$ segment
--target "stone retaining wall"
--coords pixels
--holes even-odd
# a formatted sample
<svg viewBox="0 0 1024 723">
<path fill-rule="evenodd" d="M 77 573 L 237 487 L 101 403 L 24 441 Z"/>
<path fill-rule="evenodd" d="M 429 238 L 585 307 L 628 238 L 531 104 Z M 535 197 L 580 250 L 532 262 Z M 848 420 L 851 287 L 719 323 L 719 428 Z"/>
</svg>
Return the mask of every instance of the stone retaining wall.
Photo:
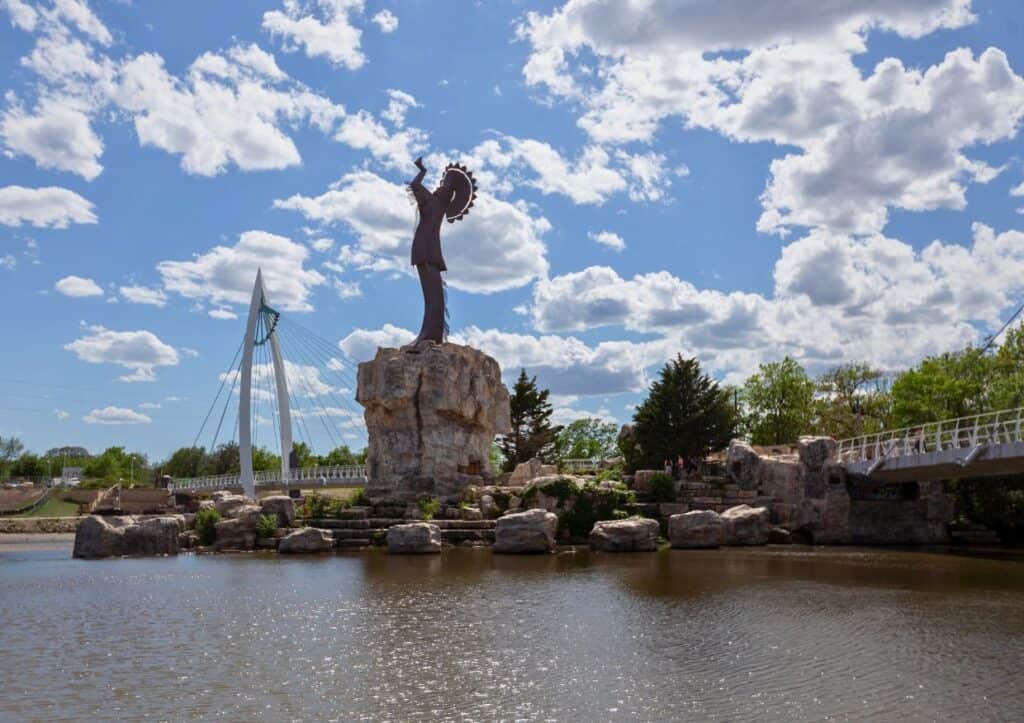
<svg viewBox="0 0 1024 723">
<path fill-rule="evenodd" d="M 0 518 L 0 534 L 32 534 L 55 533 L 71 533 L 75 532 L 82 518 L 78 517 L 67 517 L 53 518 L 35 517 L 33 518 Z"/>
</svg>

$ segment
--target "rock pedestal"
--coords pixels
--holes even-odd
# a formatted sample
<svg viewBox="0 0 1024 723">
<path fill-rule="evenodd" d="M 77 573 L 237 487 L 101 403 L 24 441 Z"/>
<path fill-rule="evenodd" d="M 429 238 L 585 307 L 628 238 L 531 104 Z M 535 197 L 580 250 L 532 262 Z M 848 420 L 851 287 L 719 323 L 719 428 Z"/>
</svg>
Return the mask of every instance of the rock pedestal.
<svg viewBox="0 0 1024 723">
<path fill-rule="evenodd" d="M 427 346 L 420 354 L 380 347 L 374 360 L 359 364 L 357 400 L 363 407 L 369 442 L 367 495 L 376 503 L 388 501 L 409 502 L 428 495 L 449 503 L 456 501 L 467 486 L 488 484 L 493 476 L 488 463 L 493 436 L 510 430 L 509 393 L 501 381 L 501 369 L 494 359 L 471 347 L 447 343 Z"/>
<path fill-rule="evenodd" d="M 597 522 L 592 529 L 589 539 L 589 544 L 592 549 L 610 552 L 625 552 L 656 551 L 658 546 L 659 525 L 656 520 L 636 517 L 623 520 L 601 521 Z"/>
</svg>

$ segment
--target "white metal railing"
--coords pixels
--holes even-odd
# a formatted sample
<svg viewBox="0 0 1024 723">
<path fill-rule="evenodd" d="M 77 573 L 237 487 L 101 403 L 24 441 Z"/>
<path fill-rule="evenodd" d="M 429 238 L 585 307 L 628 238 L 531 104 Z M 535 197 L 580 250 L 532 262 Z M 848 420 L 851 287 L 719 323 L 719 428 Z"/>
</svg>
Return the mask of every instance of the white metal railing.
<svg viewBox="0 0 1024 723">
<path fill-rule="evenodd" d="M 288 483 L 311 482 L 326 482 L 349 481 L 355 484 L 366 481 L 366 465 L 354 465 L 352 466 L 331 466 L 296 468 L 290 470 Z M 226 487 L 241 486 L 241 474 L 228 474 L 195 478 L 180 478 L 173 481 L 168 487 L 171 491 L 183 490 L 221 489 Z M 265 470 L 254 472 L 254 482 L 257 487 L 282 483 L 280 470 Z"/>
<path fill-rule="evenodd" d="M 970 449 L 972 455 L 986 445 L 1024 441 L 1024 407 L 1004 410 L 902 428 L 837 441 L 837 451 L 839 462 L 846 463 L 872 461 L 881 464 L 888 459 L 955 449 Z"/>
<path fill-rule="evenodd" d="M 591 458 L 589 459 L 566 459 L 561 461 L 559 467 L 566 472 L 590 472 L 599 470 L 602 460 L 599 458 Z"/>
</svg>

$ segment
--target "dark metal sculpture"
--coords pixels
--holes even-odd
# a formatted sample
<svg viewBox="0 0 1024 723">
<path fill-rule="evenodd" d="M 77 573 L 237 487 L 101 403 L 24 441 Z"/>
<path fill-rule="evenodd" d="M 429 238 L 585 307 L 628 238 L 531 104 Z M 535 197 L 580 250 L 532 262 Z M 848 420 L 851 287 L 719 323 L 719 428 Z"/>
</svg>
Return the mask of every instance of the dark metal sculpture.
<svg viewBox="0 0 1024 723">
<path fill-rule="evenodd" d="M 476 198 L 476 182 L 469 170 L 458 164 L 448 164 L 439 187 L 433 192 L 427 191 L 421 182 L 427 173 L 421 157 L 414 162 L 419 171 L 409 185 L 417 205 L 419 217 L 412 244 L 411 263 L 417 268 L 424 299 L 424 314 L 419 336 L 403 349 L 417 353 L 426 342 L 442 343 L 447 335 L 446 286 L 441 274 L 447 270 L 442 253 L 440 239 L 440 229 L 445 218 L 451 223 L 466 217 Z"/>
</svg>

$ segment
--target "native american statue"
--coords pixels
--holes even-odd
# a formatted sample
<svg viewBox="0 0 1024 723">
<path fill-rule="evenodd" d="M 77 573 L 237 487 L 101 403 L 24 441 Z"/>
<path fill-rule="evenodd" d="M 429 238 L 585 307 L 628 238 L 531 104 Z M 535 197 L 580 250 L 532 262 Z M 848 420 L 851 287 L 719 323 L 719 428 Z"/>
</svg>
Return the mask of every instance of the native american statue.
<svg viewBox="0 0 1024 723">
<path fill-rule="evenodd" d="M 446 218 L 451 224 L 467 215 L 476 197 L 476 182 L 471 173 L 463 165 L 447 164 L 440 186 L 431 193 L 421 183 L 427 172 L 421 157 L 414 162 L 419 172 L 408 185 L 417 205 L 419 217 L 412 244 L 411 263 L 417 268 L 424 299 L 424 314 L 421 329 L 417 338 L 402 349 L 418 353 L 427 342 L 443 343 L 448 332 L 446 301 L 446 287 L 442 274 L 446 269 L 440 242 L 440 228 Z"/>
</svg>

